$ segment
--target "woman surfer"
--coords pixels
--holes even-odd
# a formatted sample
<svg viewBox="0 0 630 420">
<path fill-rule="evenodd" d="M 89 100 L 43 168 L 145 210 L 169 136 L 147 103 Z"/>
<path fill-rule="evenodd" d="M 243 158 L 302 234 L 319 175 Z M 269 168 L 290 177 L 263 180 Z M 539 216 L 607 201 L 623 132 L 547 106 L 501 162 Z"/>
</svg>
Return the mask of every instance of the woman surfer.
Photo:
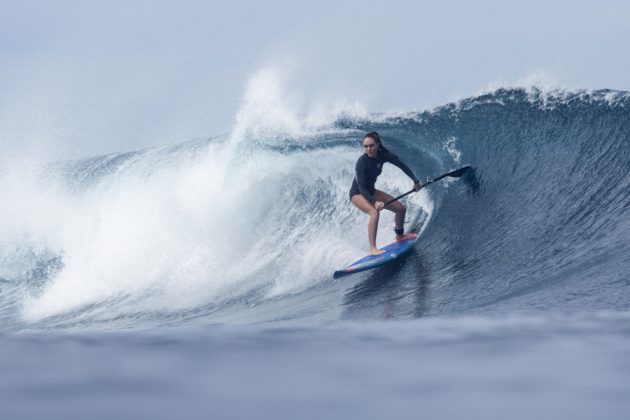
<svg viewBox="0 0 630 420">
<path fill-rule="evenodd" d="M 399 158 L 384 147 L 377 132 L 369 132 L 364 136 L 363 145 L 365 152 L 357 161 L 355 175 L 350 192 L 350 200 L 357 207 L 370 216 L 368 227 L 368 236 L 370 247 L 369 255 L 378 255 L 384 252 L 376 247 L 376 238 L 380 211 L 384 208 L 395 213 L 395 228 L 396 240 L 404 238 L 404 227 L 406 208 L 401 202 L 395 201 L 385 207 L 384 203 L 394 198 L 390 195 L 375 188 L 376 179 L 381 174 L 384 163 L 389 162 L 401 169 L 404 173 L 414 181 L 414 190 L 419 191 L 423 186 L 409 167 L 402 162 Z"/>
</svg>

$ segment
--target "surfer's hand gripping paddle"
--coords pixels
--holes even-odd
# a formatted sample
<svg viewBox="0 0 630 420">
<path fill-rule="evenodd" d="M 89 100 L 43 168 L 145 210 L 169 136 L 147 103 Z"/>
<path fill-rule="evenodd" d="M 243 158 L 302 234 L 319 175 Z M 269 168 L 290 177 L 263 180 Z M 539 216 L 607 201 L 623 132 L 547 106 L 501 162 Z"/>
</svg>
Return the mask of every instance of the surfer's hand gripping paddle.
<svg viewBox="0 0 630 420">
<path fill-rule="evenodd" d="M 422 188 L 423 188 L 429 185 L 446 177 L 455 177 L 453 178 L 461 177 L 467 171 L 472 167 L 470 165 L 466 165 L 461 168 L 451 172 L 446 173 L 426 182 L 428 183 L 423 184 Z M 415 188 L 411 190 L 386 202 L 383 206 L 386 206 L 414 192 L 416 192 Z"/>
</svg>

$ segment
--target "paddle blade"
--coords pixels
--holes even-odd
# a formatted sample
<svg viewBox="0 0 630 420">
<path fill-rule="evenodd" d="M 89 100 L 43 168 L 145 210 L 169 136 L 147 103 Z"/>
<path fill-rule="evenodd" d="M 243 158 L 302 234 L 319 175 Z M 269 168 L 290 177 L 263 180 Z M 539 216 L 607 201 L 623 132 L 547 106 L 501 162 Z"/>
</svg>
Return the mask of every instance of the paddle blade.
<svg viewBox="0 0 630 420">
<path fill-rule="evenodd" d="M 432 180 L 426 183 L 425 186 L 440 180 L 446 177 L 461 177 L 465 173 L 472 167 L 469 165 L 465 165 L 465 166 L 461 168 L 451 172 L 443 174 L 444 175 L 439 176 Z"/>
<path fill-rule="evenodd" d="M 455 171 L 446 174 L 446 176 L 455 177 L 461 177 L 465 172 L 471 168 L 470 164 L 465 166 Z"/>
</svg>

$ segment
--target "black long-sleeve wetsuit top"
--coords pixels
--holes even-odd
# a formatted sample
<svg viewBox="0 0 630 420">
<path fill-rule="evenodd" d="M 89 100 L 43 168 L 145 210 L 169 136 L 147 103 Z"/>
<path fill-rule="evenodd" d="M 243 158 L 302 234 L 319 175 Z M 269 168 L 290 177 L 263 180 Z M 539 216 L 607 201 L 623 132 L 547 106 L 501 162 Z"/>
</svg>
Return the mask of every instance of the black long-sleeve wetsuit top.
<svg viewBox="0 0 630 420">
<path fill-rule="evenodd" d="M 349 194 L 350 198 L 357 194 L 362 194 L 370 203 L 374 203 L 375 183 L 377 178 L 382 172 L 383 164 L 387 162 L 391 163 L 399 168 L 416 183 L 419 182 L 411 169 L 405 164 L 394 154 L 388 151 L 380 150 L 375 158 L 370 158 L 366 153 L 358 158 L 355 168 L 355 176 Z"/>
</svg>

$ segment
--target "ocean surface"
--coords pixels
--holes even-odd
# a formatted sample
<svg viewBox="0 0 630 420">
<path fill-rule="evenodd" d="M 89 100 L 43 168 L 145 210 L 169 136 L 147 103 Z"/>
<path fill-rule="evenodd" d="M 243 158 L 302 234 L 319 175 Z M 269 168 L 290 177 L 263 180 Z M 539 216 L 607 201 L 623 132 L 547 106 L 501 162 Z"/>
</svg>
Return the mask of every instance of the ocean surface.
<svg viewBox="0 0 630 420">
<path fill-rule="evenodd" d="M 265 118 L 242 110 L 231 133 L 162 147 L 69 161 L 40 162 L 12 161 L 0 166 L 0 418 L 300 418 L 591 419 L 627 419 L 630 396 L 630 92 L 546 90 L 534 87 L 501 89 L 428 110 L 364 115 L 343 112 L 328 122 Z M 361 257 L 367 249 L 367 217 L 349 203 L 348 194 L 363 134 L 372 130 L 424 180 L 469 164 L 473 169 L 460 179 L 445 179 L 403 199 L 408 208 L 408 226 L 420 227 L 421 236 L 413 252 L 387 267 L 334 280 L 331 273 Z M 394 195 L 408 191 L 413 184 L 399 169 L 387 165 L 376 186 Z M 381 216 L 378 245 L 392 240 L 393 214 Z"/>
</svg>

